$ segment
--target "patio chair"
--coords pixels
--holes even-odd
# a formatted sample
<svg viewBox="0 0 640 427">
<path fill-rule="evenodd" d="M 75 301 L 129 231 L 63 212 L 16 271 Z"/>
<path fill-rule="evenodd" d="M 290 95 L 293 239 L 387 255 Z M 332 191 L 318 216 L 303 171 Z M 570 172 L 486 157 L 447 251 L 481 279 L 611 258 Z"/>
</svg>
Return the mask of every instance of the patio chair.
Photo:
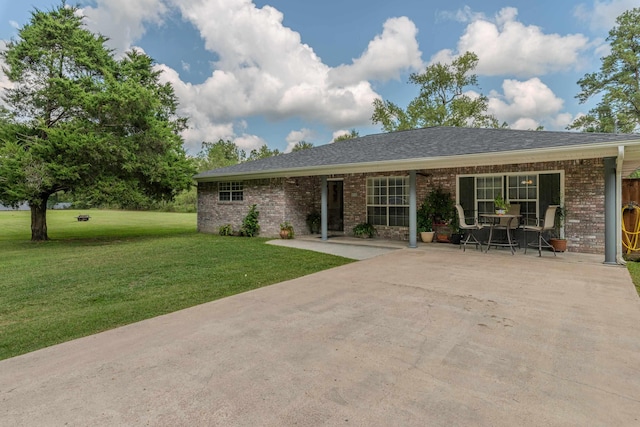
<svg viewBox="0 0 640 427">
<path fill-rule="evenodd" d="M 544 233 L 554 229 L 556 212 L 559 206 L 557 205 L 551 205 L 547 207 L 545 214 L 544 219 L 536 218 L 536 225 L 524 225 L 523 229 L 525 236 L 525 255 L 528 247 L 529 246 L 538 248 L 539 256 L 541 256 L 542 248 L 552 248 L 555 257 L 556 253 L 554 248 L 543 236 Z M 528 243 L 527 234 L 533 232 L 537 233 L 537 242 Z"/>
<path fill-rule="evenodd" d="M 478 223 L 477 218 L 473 217 L 465 218 L 464 211 L 461 205 L 457 204 L 456 207 L 458 218 L 459 225 L 459 229 L 463 231 L 465 235 L 460 242 L 460 247 L 466 252 L 466 246 L 470 239 L 472 239 L 471 245 L 472 244 L 476 245 L 476 249 L 481 245 L 480 241 L 475 236 L 474 232 L 480 230 L 484 226 Z M 466 219 L 472 219 L 474 223 L 467 223 Z"/>
</svg>

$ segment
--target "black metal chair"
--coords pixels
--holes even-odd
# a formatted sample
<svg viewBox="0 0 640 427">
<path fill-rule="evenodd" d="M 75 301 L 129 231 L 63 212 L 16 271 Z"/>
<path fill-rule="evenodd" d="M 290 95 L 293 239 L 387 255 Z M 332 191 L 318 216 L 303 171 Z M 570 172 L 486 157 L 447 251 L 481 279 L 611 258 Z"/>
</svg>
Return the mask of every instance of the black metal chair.
<svg viewBox="0 0 640 427">
<path fill-rule="evenodd" d="M 560 207 L 557 205 L 551 205 L 547 207 L 544 218 L 544 219 L 537 218 L 535 225 L 528 225 L 526 224 L 522 226 L 525 236 L 525 255 L 528 247 L 529 246 L 538 248 L 539 256 L 541 256 L 542 248 L 552 248 L 555 257 L 556 255 L 555 249 L 543 236 L 544 233 L 554 229 L 555 225 L 556 210 Z M 527 233 L 533 233 L 534 231 L 537 235 L 537 242 L 528 243 Z"/>
<path fill-rule="evenodd" d="M 479 224 L 476 217 L 465 218 L 464 211 L 461 205 L 457 204 L 456 208 L 458 216 L 459 229 L 463 231 L 465 235 L 460 242 L 460 247 L 466 252 L 466 246 L 470 239 L 472 239 L 472 244 L 476 245 L 476 249 L 481 245 L 480 241 L 475 236 L 474 232 L 479 230 L 483 228 L 483 225 Z M 473 223 L 467 223 L 466 220 L 469 219 L 473 219 Z"/>
</svg>

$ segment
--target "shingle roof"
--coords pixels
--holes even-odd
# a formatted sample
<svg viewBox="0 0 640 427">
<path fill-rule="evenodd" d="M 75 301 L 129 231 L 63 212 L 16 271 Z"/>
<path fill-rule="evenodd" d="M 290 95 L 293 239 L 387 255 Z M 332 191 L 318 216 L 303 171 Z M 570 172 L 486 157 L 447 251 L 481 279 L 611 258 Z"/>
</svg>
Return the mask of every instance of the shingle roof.
<svg viewBox="0 0 640 427">
<path fill-rule="evenodd" d="M 340 166 L 414 159 L 446 157 L 493 153 L 506 153 L 512 151 L 549 149 L 565 147 L 586 147 L 590 145 L 605 144 L 640 140 L 640 135 L 634 134 L 587 133 L 569 132 L 532 131 L 503 129 L 465 128 L 455 127 L 434 127 L 421 129 L 371 135 L 324 145 L 309 149 L 243 163 L 198 174 L 195 179 L 203 179 L 230 176 L 245 175 L 249 176 L 264 173 L 281 171 L 284 177 L 287 171 L 309 168 Z"/>
</svg>

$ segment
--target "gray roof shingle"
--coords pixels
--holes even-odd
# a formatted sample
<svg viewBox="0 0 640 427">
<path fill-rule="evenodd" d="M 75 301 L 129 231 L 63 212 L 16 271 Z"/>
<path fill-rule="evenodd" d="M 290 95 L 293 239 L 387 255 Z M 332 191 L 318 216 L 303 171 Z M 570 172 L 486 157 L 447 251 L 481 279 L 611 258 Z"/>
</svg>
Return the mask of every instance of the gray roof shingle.
<svg viewBox="0 0 640 427">
<path fill-rule="evenodd" d="M 420 129 L 370 135 L 349 140 L 332 143 L 308 149 L 208 171 L 196 175 L 196 179 L 213 178 L 217 176 L 244 174 L 249 175 L 273 171 L 282 171 L 308 168 L 413 159 L 471 155 L 485 153 L 502 153 L 513 151 L 566 147 L 640 140 L 640 134 L 620 134 L 561 132 L 449 127 L 432 127 Z"/>
</svg>

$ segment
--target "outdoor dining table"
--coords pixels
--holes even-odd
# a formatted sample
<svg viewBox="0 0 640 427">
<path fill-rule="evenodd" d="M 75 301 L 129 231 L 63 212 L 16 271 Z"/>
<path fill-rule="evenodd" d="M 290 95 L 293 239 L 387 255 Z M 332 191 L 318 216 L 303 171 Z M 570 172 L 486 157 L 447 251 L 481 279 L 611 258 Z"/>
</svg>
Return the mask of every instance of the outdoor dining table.
<svg viewBox="0 0 640 427">
<path fill-rule="evenodd" d="M 489 222 L 490 230 L 489 235 L 487 243 L 487 248 L 485 252 L 488 252 L 490 246 L 505 246 L 510 248 L 512 255 L 515 254 L 515 247 L 519 245 L 518 242 L 513 239 L 511 235 L 511 224 L 514 219 L 522 217 L 522 215 L 506 214 L 480 214 L 480 218 L 481 217 L 492 220 Z M 500 241 L 492 242 L 494 228 L 499 224 L 502 218 L 508 219 L 506 226 L 506 233 L 507 241 Z"/>
</svg>

